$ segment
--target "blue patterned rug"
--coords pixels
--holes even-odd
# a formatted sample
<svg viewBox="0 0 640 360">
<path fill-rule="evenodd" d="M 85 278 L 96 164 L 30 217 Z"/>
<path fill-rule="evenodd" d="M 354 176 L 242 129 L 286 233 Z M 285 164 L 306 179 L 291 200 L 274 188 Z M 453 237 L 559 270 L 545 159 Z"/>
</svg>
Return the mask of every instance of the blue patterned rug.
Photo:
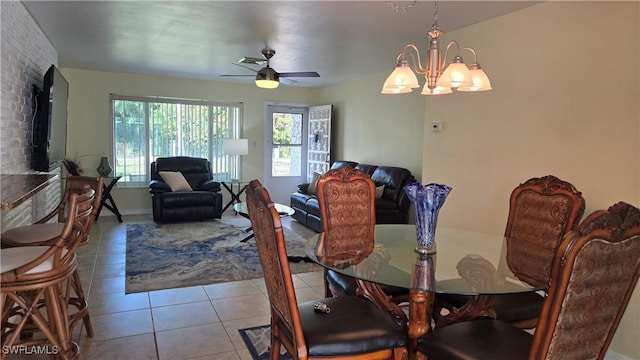
<svg viewBox="0 0 640 360">
<path fill-rule="evenodd" d="M 167 224 L 151 223 L 127 224 L 126 245 L 126 282 L 125 293 L 132 293 L 209 284 L 249 279 L 262 277 L 263 273 L 255 246 L 255 238 L 245 242 L 240 241 L 248 234 L 244 231 L 250 224 L 248 220 L 240 217 L 229 217 L 209 221 Z M 305 240 L 285 227 L 285 237 L 288 255 L 296 257 L 303 257 Z M 302 262 L 289 264 L 293 273 L 298 273 L 321 270 L 317 264 Z"/>
<path fill-rule="evenodd" d="M 269 350 L 270 344 L 270 325 L 262 325 L 255 327 L 247 328 L 238 330 L 250 353 L 253 359 L 254 360 L 268 360 L 270 354 Z M 290 360 L 291 357 L 281 345 L 280 360 Z"/>
</svg>

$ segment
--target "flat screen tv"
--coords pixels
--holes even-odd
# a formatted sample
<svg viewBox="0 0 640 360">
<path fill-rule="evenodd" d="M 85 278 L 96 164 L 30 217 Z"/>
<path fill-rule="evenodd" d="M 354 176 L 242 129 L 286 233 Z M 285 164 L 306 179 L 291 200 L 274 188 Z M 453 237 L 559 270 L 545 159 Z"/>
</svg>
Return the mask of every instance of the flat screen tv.
<svg viewBox="0 0 640 360">
<path fill-rule="evenodd" d="M 66 155 L 67 117 L 68 90 L 69 84 L 56 67 L 52 65 L 44 75 L 42 92 L 34 86 L 34 106 L 35 112 L 33 120 L 32 165 L 33 170 L 46 172 L 51 171 L 60 166 Z"/>
</svg>

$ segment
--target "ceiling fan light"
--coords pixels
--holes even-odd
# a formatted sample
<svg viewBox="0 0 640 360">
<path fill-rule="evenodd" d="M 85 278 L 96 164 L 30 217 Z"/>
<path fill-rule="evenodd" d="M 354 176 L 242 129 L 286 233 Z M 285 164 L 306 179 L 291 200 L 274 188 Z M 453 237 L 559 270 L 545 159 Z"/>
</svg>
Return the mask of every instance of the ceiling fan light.
<svg viewBox="0 0 640 360">
<path fill-rule="evenodd" d="M 261 69 L 257 72 L 255 82 L 257 87 L 268 89 L 273 89 L 279 87 L 279 74 L 274 70 L 268 66 Z"/>
</svg>

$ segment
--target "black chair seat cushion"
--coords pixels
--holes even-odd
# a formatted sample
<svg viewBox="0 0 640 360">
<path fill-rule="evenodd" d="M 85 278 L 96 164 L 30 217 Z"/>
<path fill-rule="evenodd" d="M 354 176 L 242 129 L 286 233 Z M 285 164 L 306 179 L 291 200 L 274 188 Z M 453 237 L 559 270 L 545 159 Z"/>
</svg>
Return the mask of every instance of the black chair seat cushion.
<svg viewBox="0 0 640 360">
<path fill-rule="evenodd" d="M 494 298 L 493 308 L 496 312 L 496 318 L 508 322 L 531 319 L 539 317 L 544 300 L 543 296 L 535 292 L 526 291 L 517 293 L 503 294 L 497 294 Z M 458 308 L 464 306 L 474 295 L 448 294 L 437 294 L 439 302 L 448 304 Z M 439 282 L 439 287 L 463 288 L 467 286 L 463 279 L 453 279 Z M 512 288 L 517 291 L 523 288 L 519 285 L 507 282 L 504 286 Z"/>
<path fill-rule="evenodd" d="M 200 206 L 214 206 L 215 202 L 216 193 L 204 191 L 193 191 L 189 192 L 182 192 L 164 193 L 161 201 L 163 208 L 178 208 Z"/>
<path fill-rule="evenodd" d="M 344 295 L 352 296 L 356 295 L 357 285 L 355 278 L 351 276 L 343 274 L 330 270 L 328 270 L 326 274 L 326 281 L 329 283 Z M 393 297 L 399 296 L 408 295 L 409 291 L 405 288 L 382 284 L 380 286 L 384 293 Z M 397 274 L 393 274 L 397 277 L 404 276 L 408 276 L 407 273 L 390 266 L 386 267 L 390 269 L 397 269 Z M 385 273 L 392 274 L 390 271 L 385 270 Z M 409 283 L 408 280 L 404 283 Z"/>
<path fill-rule="evenodd" d="M 406 332 L 403 327 L 395 323 L 390 316 L 368 301 L 357 297 L 347 296 L 345 297 L 326 298 L 319 301 L 328 305 L 330 313 L 318 313 L 314 311 L 315 301 L 300 304 L 299 307 L 302 326 L 309 356 L 333 356 L 358 353 L 364 353 L 391 348 L 406 346 L 407 338 Z"/>
<path fill-rule="evenodd" d="M 532 335 L 505 322 L 498 320 L 483 319 L 456 323 L 433 331 L 419 338 L 417 348 L 431 360 L 472 359 L 511 360 L 528 359 L 533 337 Z"/>
</svg>

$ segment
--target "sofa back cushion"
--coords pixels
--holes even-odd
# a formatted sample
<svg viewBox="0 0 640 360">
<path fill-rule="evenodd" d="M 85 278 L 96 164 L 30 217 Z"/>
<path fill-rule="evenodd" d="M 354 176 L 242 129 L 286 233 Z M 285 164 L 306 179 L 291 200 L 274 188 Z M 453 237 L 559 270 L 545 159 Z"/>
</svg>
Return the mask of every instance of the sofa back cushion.
<svg viewBox="0 0 640 360">
<path fill-rule="evenodd" d="M 359 164 L 354 167 L 371 177 L 373 173 L 374 173 L 378 166 L 374 165 L 364 164 Z M 379 185 L 381 184 L 377 184 L 375 185 Z"/>
<path fill-rule="evenodd" d="M 164 171 L 181 172 L 193 190 L 197 189 L 202 182 L 212 179 L 212 176 L 208 159 L 200 158 L 177 156 L 179 157 L 159 157 L 151 166 L 151 176 L 152 180 L 163 180 L 159 174 L 160 171 Z"/>
<path fill-rule="evenodd" d="M 331 169 L 336 169 L 340 167 L 346 166 L 354 168 L 359 163 L 351 161 L 347 161 L 337 160 L 332 163 Z"/>
<path fill-rule="evenodd" d="M 372 174 L 371 178 L 377 186 L 384 185 L 384 192 L 382 198 L 390 200 L 395 202 L 399 202 L 400 197 L 404 195 L 403 187 L 411 182 L 415 181 L 415 179 L 411 174 L 409 170 L 403 168 L 386 166 L 378 166 Z"/>
</svg>

